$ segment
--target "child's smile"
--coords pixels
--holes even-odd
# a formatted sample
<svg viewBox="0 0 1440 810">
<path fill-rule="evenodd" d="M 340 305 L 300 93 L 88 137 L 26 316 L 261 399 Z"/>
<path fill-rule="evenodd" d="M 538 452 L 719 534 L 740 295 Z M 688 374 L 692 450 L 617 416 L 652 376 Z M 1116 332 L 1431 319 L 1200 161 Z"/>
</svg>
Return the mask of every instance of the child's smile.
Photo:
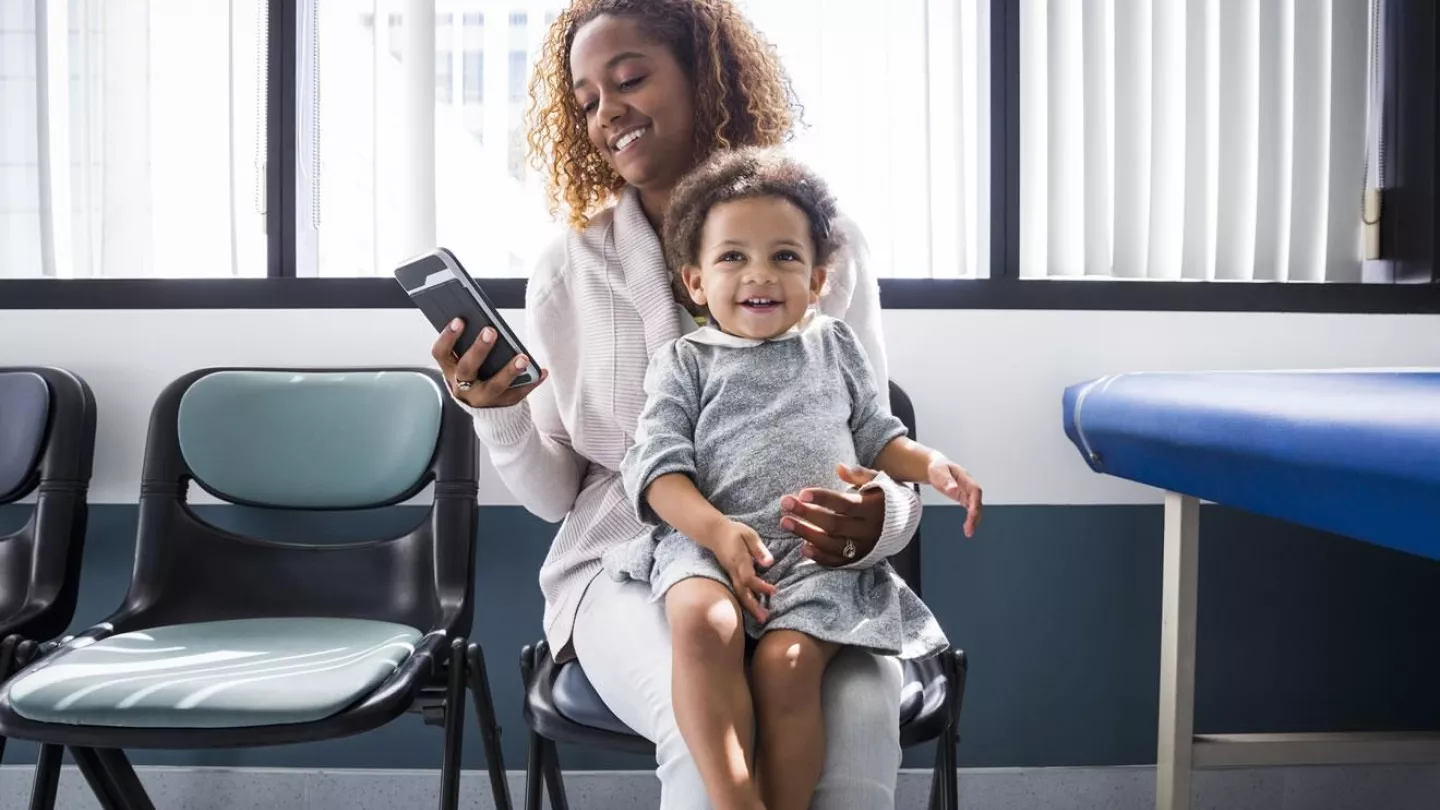
<svg viewBox="0 0 1440 810">
<path fill-rule="evenodd" d="M 706 218 L 700 242 L 699 268 L 686 268 L 684 278 L 695 302 L 708 307 L 712 318 L 723 331 L 742 337 L 764 339 L 779 336 L 801 321 L 823 286 L 827 270 L 813 266 L 814 247 L 811 243 L 809 220 L 803 211 L 788 200 L 778 196 L 758 196 L 715 204 Z"/>
</svg>

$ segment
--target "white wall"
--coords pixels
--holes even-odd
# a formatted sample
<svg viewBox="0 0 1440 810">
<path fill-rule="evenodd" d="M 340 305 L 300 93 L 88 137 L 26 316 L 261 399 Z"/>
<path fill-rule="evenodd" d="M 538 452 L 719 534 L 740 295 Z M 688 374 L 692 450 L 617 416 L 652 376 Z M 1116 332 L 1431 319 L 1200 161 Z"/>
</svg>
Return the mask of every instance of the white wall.
<svg viewBox="0 0 1440 810">
<path fill-rule="evenodd" d="M 1061 432 L 1060 397 L 1065 385 L 1122 371 L 1397 366 L 1440 366 L 1440 316 L 1390 316 L 1289 314 L 889 310 L 884 314 L 893 376 L 914 398 L 921 438 L 968 466 L 984 486 L 989 504 L 1086 504 L 1158 502 L 1158 494 L 1147 488 L 1091 473 Z M 66 366 L 90 381 L 100 406 L 92 501 L 99 503 L 135 503 L 150 403 L 168 381 L 195 367 L 229 365 L 427 365 L 432 331 L 415 310 L 0 311 L 0 365 L 41 364 Z M 481 501 L 488 504 L 515 503 L 488 466 L 482 472 Z M 506 317 L 524 334 L 523 312 L 506 312 Z"/>
</svg>

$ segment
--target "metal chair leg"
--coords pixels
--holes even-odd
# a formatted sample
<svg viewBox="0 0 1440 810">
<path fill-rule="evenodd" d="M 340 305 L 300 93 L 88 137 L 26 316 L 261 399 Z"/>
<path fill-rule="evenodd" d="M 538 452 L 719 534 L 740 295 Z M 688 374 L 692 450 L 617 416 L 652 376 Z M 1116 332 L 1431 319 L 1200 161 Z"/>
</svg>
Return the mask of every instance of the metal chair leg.
<svg viewBox="0 0 1440 810">
<path fill-rule="evenodd" d="M 118 749 L 94 749 L 97 756 L 124 806 L 128 810 L 155 810 L 153 803 L 123 751 Z"/>
<path fill-rule="evenodd" d="M 0 653 L 4 654 L 5 679 L 18 672 L 30 663 L 39 651 L 39 646 L 33 640 L 25 639 L 18 635 L 12 635 L 4 640 Z M 0 735 L 0 756 L 3 756 L 6 738 Z"/>
<path fill-rule="evenodd" d="M 7 679 L 19 669 L 15 665 L 15 656 L 21 637 L 13 634 L 6 637 L 0 644 L 0 683 Z M 0 761 L 2 761 L 7 738 L 0 736 Z"/>
<path fill-rule="evenodd" d="M 525 810 L 541 810 L 544 796 L 544 785 L 543 781 L 544 761 L 546 751 L 543 738 L 532 731 L 529 738 L 529 748 L 527 761 L 525 803 Z"/>
<path fill-rule="evenodd" d="M 89 748 L 71 747 L 70 753 L 96 799 L 104 810 L 126 810 L 126 804 L 110 780 L 109 776 L 95 751 Z"/>
<path fill-rule="evenodd" d="M 451 643 L 448 663 L 448 677 L 444 721 L 444 749 L 442 763 L 442 782 L 440 798 L 440 810 L 459 810 L 461 760 L 463 752 L 463 735 L 465 708 L 466 666 L 466 639 L 457 637 Z"/>
<path fill-rule="evenodd" d="M 942 810 L 943 794 L 942 785 L 944 762 L 943 749 L 939 746 L 944 743 L 937 742 L 936 755 L 936 760 L 932 770 L 932 778 L 929 799 L 927 806 L 930 810 Z"/>
<path fill-rule="evenodd" d="M 959 723 L 968 666 L 964 651 L 957 650 L 945 656 L 945 673 L 947 681 L 947 725 L 941 736 L 942 755 L 944 771 L 940 775 L 944 806 L 947 810 L 959 810 L 958 779 L 958 759 Z"/>
<path fill-rule="evenodd" d="M 568 810 L 568 803 L 558 756 L 558 750 L 554 742 L 548 739 L 542 741 L 542 747 L 544 751 L 543 768 L 543 774 L 550 801 L 550 810 Z"/>
<path fill-rule="evenodd" d="M 61 764 L 64 750 L 62 746 L 51 744 L 41 745 L 32 786 L 30 810 L 54 810 Z"/>
<path fill-rule="evenodd" d="M 478 643 L 470 643 L 465 651 L 465 660 L 478 723 L 480 728 L 493 797 L 497 810 L 511 810 L 512 806 L 501 744 L 501 730 L 498 724 L 488 680 L 488 675 L 482 650 Z"/>
<path fill-rule="evenodd" d="M 959 810 L 958 783 L 957 765 L 953 733 L 947 729 L 942 735 L 940 742 L 943 751 L 941 756 L 943 771 L 938 775 L 942 789 L 942 806 L 947 810 Z"/>
</svg>

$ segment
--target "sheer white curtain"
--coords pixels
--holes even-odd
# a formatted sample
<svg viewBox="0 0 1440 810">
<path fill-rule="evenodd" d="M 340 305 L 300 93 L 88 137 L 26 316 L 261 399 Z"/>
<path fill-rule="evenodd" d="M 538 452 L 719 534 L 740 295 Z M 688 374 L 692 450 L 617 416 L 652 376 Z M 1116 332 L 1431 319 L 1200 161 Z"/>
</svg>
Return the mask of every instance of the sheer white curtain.
<svg viewBox="0 0 1440 810">
<path fill-rule="evenodd" d="M 546 214 L 541 179 L 524 165 L 523 118 L 528 97 L 528 75 L 547 25 L 565 0 L 369 0 L 345 3 L 308 1 L 302 14 L 300 200 L 315 202 L 311 209 L 301 205 L 299 272 L 303 275 L 342 276 L 386 274 L 402 260 L 440 244 L 451 248 L 475 276 L 523 276 L 556 229 Z"/>
<path fill-rule="evenodd" d="M 263 1 L 259 0 L 3 0 L 0 4 L 0 277 L 164 277 L 266 275 L 263 213 Z"/>
<path fill-rule="evenodd" d="M 1364 178 L 1369 10 L 1366 0 L 1021 0 L 1021 275 L 1027 277 L 1100 277 L 1213 280 L 1360 281 L 1361 203 Z"/>
<path fill-rule="evenodd" d="M 39 159 L 38 143 L 36 17 L 34 3 L 0 2 L 0 278 L 40 275 L 44 269 L 40 249 L 40 194 L 37 168 Z"/>
<path fill-rule="evenodd" d="M 792 150 L 826 176 L 846 213 L 855 219 L 864 233 L 877 269 L 883 276 L 952 278 L 988 275 L 989 129 L 989 2 L 942 0 L 740 0 L 739 5 L 777 47 L 805 110 L 806 127 L 797 134 Z"/>
<path fill-rule="evenodd" d="M 309 1 L 302 16 L 301 197 L 318 203 L 311 214 L 302 206 L 300 272 L 327 276 L 384 274 L 406 257 L 440 244 L 452 247 L 476 276 L 524 276 L 558 226 L 546 214 L 540 177 L 523 165 L 523 116 L 528 103 L 528 80 L 544 31 L 565 0 L 369 0 L 347 3 Z M 887 276 L 950 277 L 984 274 L 988 256 L 988 0 L 742 0 L 737 4 L 777 46 L 803 103 L 807 125 L 791 147 L 830 179 L 846 212 L 864 229 L 877 270 Z"/>
</svg>

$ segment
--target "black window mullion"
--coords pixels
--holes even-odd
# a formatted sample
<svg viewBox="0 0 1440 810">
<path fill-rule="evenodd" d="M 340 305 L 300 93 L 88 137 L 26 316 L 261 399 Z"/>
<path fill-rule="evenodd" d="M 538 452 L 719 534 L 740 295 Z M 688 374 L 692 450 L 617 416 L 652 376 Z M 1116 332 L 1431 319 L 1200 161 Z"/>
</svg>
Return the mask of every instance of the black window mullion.
<svg viewBox="0 0 1440 810">
<path fill-rule="evenodd" d="M 1020 108 L 1020 36 L 1019 3 L 1011 0 L 992 0 L 990 15 L 990 82 L 991 86 L 990 109 L 990 235 L 990 278 L 999 281 L 1019 280 L 1020 154 L 1019 112 Z"/>
<path fill-rule="evenodd" d="M 1389 271 L 1383 280 L 1404 283 L 1422 283 L 1440 280 L 1436 267 L 1440 254 L 1440 208 L 1437 204 L 1437 193 L 1440 189 L 1440 165 L 1437 161 L 1437 121 L 1440 117 L 1440 18 L 1434 0 L 1387 0 L 1381 31 L 1385 74 L 1384 111 L 1381 124 L 1385 139 L 1386 171 L 1381 228 L 1381 254 Z"/>
<path fill-rule="evenodd" d="M 267 144 L 266 193 L 267 273 L 270 277 L 296 277 L 296 206 L 297 88 L 297 4 L 292 0 L 266 0 L 268 17 L 267 32 L 266 134 Z"/>
</svg>

